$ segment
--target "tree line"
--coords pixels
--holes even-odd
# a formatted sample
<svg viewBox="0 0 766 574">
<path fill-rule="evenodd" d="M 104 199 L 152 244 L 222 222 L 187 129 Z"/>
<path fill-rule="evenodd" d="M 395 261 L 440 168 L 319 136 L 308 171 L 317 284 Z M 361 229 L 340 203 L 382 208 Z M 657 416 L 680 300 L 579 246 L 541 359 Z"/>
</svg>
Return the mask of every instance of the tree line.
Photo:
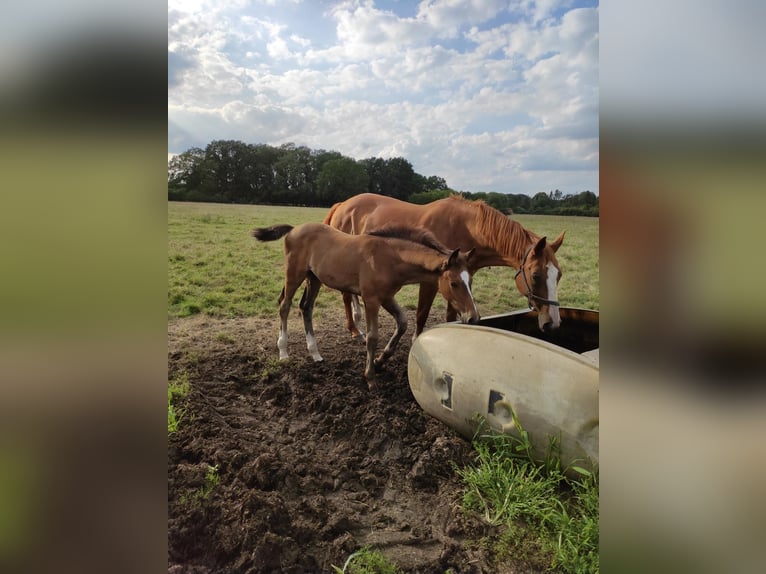
<svg viewBox="0 0 766 574">
<path fill-rule="evenodd" d="M 598 216 L 598 196 L 588 190 L 574 195 L 565 195 L 560 191 L 540 192 L 534 195 L 457 191 L 450 189 L 444 178 L 435 175 L 427 177 L 415 172 L 411 163 L 403 157 L 385 159 L 374 157 L 361 160 L 354 160 L 335 151 L 317 150 L 289 143 L 276 147 L 264 144 L 249 144 L 234 140 L 214 140 L 203 149 L 195 146 L 173 157 L 168 164 L 168 200 L 229 203 L 294 205 L 326 207 L 365 191 L 423 204 L 458 192 L 469 199 L 481 199 L 504 212 Z"/>
</svg>

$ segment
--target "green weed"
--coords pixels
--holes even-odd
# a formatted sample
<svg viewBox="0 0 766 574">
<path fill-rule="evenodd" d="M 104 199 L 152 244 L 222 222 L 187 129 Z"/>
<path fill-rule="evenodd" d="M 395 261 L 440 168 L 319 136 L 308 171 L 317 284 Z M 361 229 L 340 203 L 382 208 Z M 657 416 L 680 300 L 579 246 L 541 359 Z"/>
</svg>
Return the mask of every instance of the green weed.
<svg viewBox="0 0 766 574">
<path fill-rule="evenodd" d="M 200 487 L 192 492 L 181 495 L 180 502 L 183 505 L 189 504 L 193 506 L 202 506 L 219 484 L 220 482 L 219 469 L 218 465 L 208 465 L 204 484 Z"/>
<path fill-rule="evenodd" d="M 279 374 L 284 367 L 285 363 L 275 358 L 268 358 L 265 362 L 260 372 L 260 378 L 267 379 L 274 376 Z"/>
<path fill-rule="evenodd" d="M 394 564 L 388 560 L 377 550 L 373 549 L 369 546 L 366 546 L 350 555 L 342 568 L 332 565 L 333 571 L 337 574 L 401 574 L 402 571 Z"/>
</svg>

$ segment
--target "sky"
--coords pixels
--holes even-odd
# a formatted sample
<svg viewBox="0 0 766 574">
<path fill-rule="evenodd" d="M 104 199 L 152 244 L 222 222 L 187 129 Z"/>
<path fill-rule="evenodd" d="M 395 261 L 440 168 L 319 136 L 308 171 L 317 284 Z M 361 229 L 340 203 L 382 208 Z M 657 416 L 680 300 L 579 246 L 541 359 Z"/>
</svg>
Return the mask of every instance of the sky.
<svg viewBox="0 0 766 574">
<path fill-rule="evenodd" d="M 341 153 L 354 159 L 405 157 L 419 175 L 443 177 L 453 190 L 533 194 L 557 189 L 568 195 L 588 190 L 598 193 L 599 33 L 599 2 L 588 0 L 429 0 L 417 1 L 228 0 L 168 0 L 168 156 L 221 139 L 278 146 L 287 142 Z"/>
</svg>

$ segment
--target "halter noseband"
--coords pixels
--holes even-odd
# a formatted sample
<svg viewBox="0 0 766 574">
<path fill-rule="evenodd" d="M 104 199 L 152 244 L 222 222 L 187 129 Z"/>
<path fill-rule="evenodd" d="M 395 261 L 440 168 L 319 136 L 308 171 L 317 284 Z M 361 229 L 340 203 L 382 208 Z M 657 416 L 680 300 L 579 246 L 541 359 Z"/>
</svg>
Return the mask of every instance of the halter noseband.
<svg viewBox="0 0 766 574">
<path fill-rule="evenodd" d="M 560 303 L 557 301 L 543 298 L 534 294 L 526 276 L 524 269 L 524 265 L 528 256 L 528 255 L 534 246 L 530 246 L 526 251 L 521 261 L 520 267 L 516 272 L 514 278 L 516 278 L 520 273 L 527 289 L 527 296 L 529 308 L 533 309 L 532 299 L 533 299 L 549 305 L 560 306 Z"/>
</svg>

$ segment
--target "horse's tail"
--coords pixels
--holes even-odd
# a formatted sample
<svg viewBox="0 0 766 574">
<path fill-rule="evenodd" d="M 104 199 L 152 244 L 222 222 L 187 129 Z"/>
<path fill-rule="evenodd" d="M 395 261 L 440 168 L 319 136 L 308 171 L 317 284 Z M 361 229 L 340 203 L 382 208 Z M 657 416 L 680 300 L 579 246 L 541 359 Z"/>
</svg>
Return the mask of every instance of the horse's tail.
<svg viewBox="0 0 766 574">
<path fill-rule="evenodd" d="M 326 225 L 331 225 L 331 221 L 335 213 L 342 203 L 343 202 L 339 202 L 332 205 L 332 206 L 327 214 L 324 219 L 323 223 Z"/>
<path fill-rule="evenodd" d="M 258 240 L 263 242 L 272 241 L 279 239 L 288 233 L 293 229 L 293 225 L 285 224 L 276 225 L 266 228 L 262 228 L 254 229 L 251 233 L 252 236 Z"/>
</svg>

